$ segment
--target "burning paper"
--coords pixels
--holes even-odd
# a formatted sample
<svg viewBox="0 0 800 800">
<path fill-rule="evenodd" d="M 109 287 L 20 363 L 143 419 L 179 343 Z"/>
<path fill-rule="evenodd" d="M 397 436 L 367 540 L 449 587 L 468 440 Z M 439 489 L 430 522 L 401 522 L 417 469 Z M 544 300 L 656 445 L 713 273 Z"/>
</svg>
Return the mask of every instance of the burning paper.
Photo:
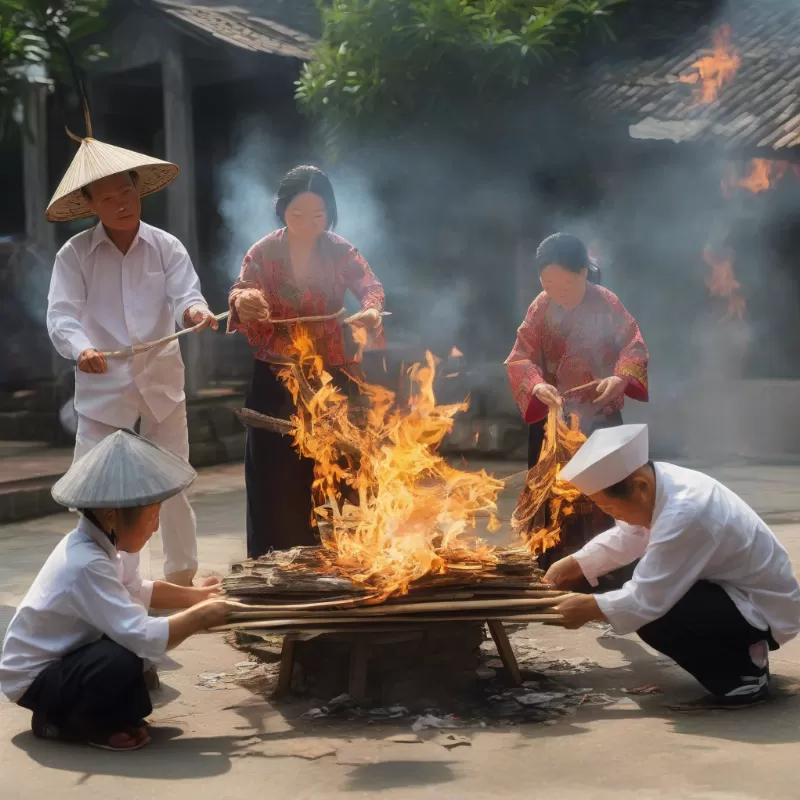
<svg viewBox="0 0 800 800">
<path fill-rule="evenodd" d="M 577 418 L 572 416 L 568 424 L 564 421 L 560 409 L 551 409 L 548 416 L 545 438 L 539 462 L 529 471 L 524 488 L 514 513 L 513 527 L 519 530 L 532 554 L 537 555 L 559 543 L 564 520 L 574 513 L 574 505 L 584 496 L 569 484 L 559 481 L 558 476 L 561 469 L 574 455 L 586 439 L 579 429 Z M 544 511 L 546 502 L 550 520 L 545 524 L 537 524 L 540 511 Z"/>
<path fill-rule="evenodd" d="M 316 461 L 314 489 L 330 503 L 317 509 L 323 546 L 329 554 L 333 569 L 345 572 L 349 578 L 386 594 L 406 592 L 410 583 L 426 575 L 454 569 L 481 570 L 498 561 L 493 548 L 474 535 L 478 516 L 494 524 L 496 499 L 504 484 L 484 471 L 466 472 L 452 468 L 437 451 L 440 443 L 452 427 L 454 416 L 468 404 L 437 405 L 433 388 L 436 365 L 434 357 L 428 352 L 425 364 L 416 364 L 407 373 L 413 389 L 406 408 L 397 408 L 394 393 L 382 387 L 358 382 L 361 404 L 351 409 L 351 402 L 334 384 L 306 331 L 298 327 L 293 336 L 293 364 L 282 369 L 280 375 L 298 406 L 292 419 L 294 442 L 301 454 Z"/>
</svg>

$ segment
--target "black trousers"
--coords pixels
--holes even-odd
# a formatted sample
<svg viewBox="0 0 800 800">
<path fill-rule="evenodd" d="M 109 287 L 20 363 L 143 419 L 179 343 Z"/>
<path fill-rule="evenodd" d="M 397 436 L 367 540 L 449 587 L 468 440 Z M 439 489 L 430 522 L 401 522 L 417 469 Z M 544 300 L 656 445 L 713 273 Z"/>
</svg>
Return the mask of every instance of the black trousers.
<svg viewBox="0 0 800 800">
<path fill-rule="evenodd" d="M 313 460 L 302 457 L 294 447 L 290 437 L 262 429 L 248 428 L 246 436 L 245 465 L 245 479 L 247 499 L 247 549 L 249 558 L 256 558 L 272 550 L 288 549 L 295 546 L 314 545 L 318 541 L 315 529 L 312 525 L 314 465 Z M 253 379 L 246 405 L 250 409 L 269 416 L 288 419 L 297 409 L 288 390 L 279 380 L 268 363 L 255 360 Z M 346 396 L 352 397 L 358 393 L 356 387 L 341 370 L 329 369 L 336 385 Z"/>
<path fill-rule="evenodd" d="M 247 549 L 249 558 L 256 558 L 273 549 L 286 549 L 299 545 L 313 545 L 317 541 L 311 524 L 312 506 L 312 490 L 314 461 L 301 457 L 289 437 L 262 429 L 248 428 L 246 436 L 245 464 Z M 290 393 L 280 382 L 269 364 L 256 359 L 251 387 L 246 406 L 254 411 L 271 416 L 287 419 L 296 411 Z"/>
<path fill-rule="evenodd" d="M 110 639 L 104 638 L 70 653 L 40 673 L 17 704 L 32 711 L 38 723 L 55 726 L 63 735 L 80 738 L 96 735 L 107 735 L 138 726 L 152 711 L 152 705 L 144 679 L 142 659 Z"/>
<path fill-rule="evenodd" d="M 776 650 L 778 646 L 770 632 L 757 629 L 745 620 L 728 594 L 717 584 L 706 581 L 698 581 L 675 606 L 662 617 L 640 628 L 637 633 L 645 643 L 672 659 L 693 676 L 713 695 L 722 697 L 732 692 L 739 694 L 753 693 L 767 684 L 767 669 L 753 663 L 749 651 L 750 646 L 766 639 L 770 650 Z"/>
</svg>

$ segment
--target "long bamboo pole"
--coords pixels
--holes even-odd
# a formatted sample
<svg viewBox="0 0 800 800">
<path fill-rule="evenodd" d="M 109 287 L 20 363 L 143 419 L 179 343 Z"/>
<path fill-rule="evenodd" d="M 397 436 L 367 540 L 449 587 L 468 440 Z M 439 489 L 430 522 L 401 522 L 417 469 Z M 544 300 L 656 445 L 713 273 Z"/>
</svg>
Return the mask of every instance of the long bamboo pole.
<svg viewBox="0 0 800 800">
<path fill-rule="evenodd" d="M 389 603 L 377 605 L 355 607 L 348 611 L 348 616 L 361 617 L 376 617 L 396 615 L 426 614 L 434 612 L 452 612 L 506 609 L 519 610 L 546 607 L 552 607 L 560 602 L 559 597 L 536 598 L 452 601 L 396 604 Z M 268 606 L 260 609 L 253 609 L 231 612 L 230 620 L 259 619 L 279 619 L 286 616 L 286 609 Z M 339 611 L 321 611 L 310 609 L 308 613 L 299 616 L 309 616 L 319 620 L 340 615 Z"/>
<path fill-rule="evenodd" d="M 380 618 L 380 622 L 389 626 L 394 623 L 407 624 L 413 622 L 418 624 L 472 621 L 502 620 L 512 622 L 557 622 L 562 619 L 561 615 L 541 613 L 535 614 L 521 614 L 489 612 L 485 614 L 471 614 L 459 616 L 453 614 L 428 616 L 389 616 Z M 251 630 L 299 627 L 325 627 L 363 623 L 366 619 L 360 616 L 334 617 L 323 619 L 314 616 L 305 618 L 274 619 L 258 621 L 234 622 L 208 629 L 211 632 L 221 632 L 235 630 Z"/>
</svg>

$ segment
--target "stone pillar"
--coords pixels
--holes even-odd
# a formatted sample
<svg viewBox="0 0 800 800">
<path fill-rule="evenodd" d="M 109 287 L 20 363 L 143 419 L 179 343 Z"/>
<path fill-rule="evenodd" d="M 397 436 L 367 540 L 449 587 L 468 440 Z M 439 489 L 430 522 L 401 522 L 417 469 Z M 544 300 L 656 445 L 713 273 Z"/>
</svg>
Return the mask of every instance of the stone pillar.
<svg viewBox="0 0 800 800">
<path fill-rule="evenodd" d="M 167 190 L 167 229 L 184 244 L 199 272 L 197 261 L 198 253 L 194 160 L 192 86 L 180 35 L 170 29 L 164 32 L 164 46 L 162 58 L 163 109 L 166 159 L 179 165 L 180 172 L 176 180 Z M 191 397 L 205 384 L 206 365 L 201 361 L 201 336 L 190 335 L 184 338 L 184 356 L 186 364 L 186 395 Z"/>
<path fill-rule="evenodd" d="M 45 300 L 50 271 L 56 248 L 56 226 L 46 220 L 46 208 L 51 196 L 51 188 L 48 170 L 47 123 L 47 100 L 50 89 L 49 82 L 33 79 L 26 85 L 23 101 L 23 123 L 22 150 L 23 166 L 26 245 L 36 256 L 22 254 L 23 268 L 35 270 L 41 278 L 42 295 L 40 299 Z M 61 371 L 63 363 L 54 348 L 51 352 L 51 374 L 54 379 Z"/>
<path fill-rule="evenodd" d="M 27 85 L 24 101 L 23 162 L 25 215 L 25 232 L 28 243 L 34 246 L 38 254 L 45 258 L 49 257 L 55 247 L 55 226 L 47 221 L 45 215 L 50 196 L 48 167 L 47 132 L 47 101 L 49 86 L 42 82 L 32 82 Z"/>
</svg>

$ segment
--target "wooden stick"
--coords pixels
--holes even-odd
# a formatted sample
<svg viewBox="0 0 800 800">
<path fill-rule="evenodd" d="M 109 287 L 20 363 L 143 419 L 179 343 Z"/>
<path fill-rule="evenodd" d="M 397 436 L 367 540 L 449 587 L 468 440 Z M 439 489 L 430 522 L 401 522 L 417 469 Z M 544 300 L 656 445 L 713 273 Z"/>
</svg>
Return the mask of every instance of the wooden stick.
<svg viewBox="0 0 800 800">
<path fill-rule="evenodd" d="M 377 594 L 356 598 L 350 598 L 339 600 L 323 601 L 301 604 L 285 604 L 265 605 L 249 604 L 238 602 L 234 600 L 228 600 L 226 605 L 244 611 L 264 611 L 268 612 L 275 611 L 299 611 L 330 608 L 357 606 L 381 597 Z"/>
<path fill-rule="evenodd" d="M 256 428 L 273 431 L 285 435 L 292 435 L 294 431 L 294 425 L 290 421 L 265 415 L 246 408 L 234 409 L 234 412 L 242 424 L 248 427 Z"/>
<path fill-rule="evenodd" d="M 283 695 L 288 694 L 291 689 L 295 659 L 296 649 L 296 640 L 288 634 L 283 640 L 277 688 L 277 693 Z"/>
<path fill-rule="evenodd" d="M 246 427 L 268 430 L 283 435 L 294 435 L 294 425 L 290 421 L 265 415 L 247 408 L 233 410 L 240 422 Z M 336 443 L 341 451 L 356 458 L 361 458 L 361 451 L 350 443 L 338 437 Z"/>
<path fill-rule="evenodd" d="M 256 320 L 265 324 L 280 325 L 311 323 L 329 321 L 337 319 L 347 314 L 347 310 L 343 306 L 340 310 L 333 314 L 320 315 L 279 319 L 269 317 L 268 318 Z"/>
<path fill-rule="evenodd" d="M 369 617 L 376 616 L 441 612 L 454 612 L 480 610 L 511 609 L 515 610 L 542 607 L 552 607 L 560 601 L 558 597 L 537 598 L 478 600 L 470 600 L 451 602 L 428 602 L 393 604 L 389 603 L 378 605 L 355 607 L 348 611 L 348 615 Z M 285 610 L 278 609 L 272 610 L 257 609 L 253 610 L 232 612 L 230 616 L 231 620 L 250 619 L 265 619 L 286 617 Z M 312 611 L 308 615 L 318 619 L 341 614 L 337 611 Z"/>
<path fill-rule="evenodd" d="M 297 324 L 321 322 L 334 320 L 346 315 L 348 311 L 343 307 L 337 312 L 333 314 L 311 316 L 277 319 L 269 317 L 256 320 L 265 324 L 280 325 Z M 391 316 L 391 312 L 383 311 L 379 313 L 381 317 Z M 344 320 L 345 324 L 350 324 L 349 320 Z"/>
<path fill-rule="evenodd" d="M 588 391 L 589 389 L 596 388 L 599 384 L 601 380 L 595 380 L 590 382 L 573 388 L 565 391 L 561 393 L 562 397 L 568 397 L 569 395 L 576 394 L 583 391 Z"/>
<path fill-rule="evenodd" d="M 512 622 L 556 622 L 562 619 L 561 615 L 544 613 L 532 614 L 522 614 L 489 612 L 484 614 L 471 614 L 460 616 L 456 614 L 428 616 L 417 616 L 381 617 L 380 622 L 387 625 L 394 623 L 440 623 L 466 621 L 506 620 Z M 363 623 L 366 618 L 350 616 L 320 619 L 320 617 L 296 618 L 255 621 L 234 622 L 208 629 L 211 632 L 222 632 L 232 630 L 254 630 L 293 627 L 349 625 Z"/>
<path fill-rule="evenodd" d="M 151 342 L 137 344 L 119 351 L 101 352 L 101 355 L 107 358 L 112 358 L 131 357 L 148 351 L 154 348 L 171 342 L 187 334 L 198 331 L 205 323 L 201 323 L 197 325 L 180 331 L 173 334 Z M 221 321 L 225 319 L 229 316 L 230 312 L 224 312 L 214 316 L 216 320 Z"/>
<path fill-rule="evenodd" d="M 517 660 L 510 643 L 502 622 L 498 620 L 487 620 L 487 625 L 498 651 L 501 660 L 505 668 L 512 686 L 517 687 L 522 686 L 522 679 Z"/>
</svg>

